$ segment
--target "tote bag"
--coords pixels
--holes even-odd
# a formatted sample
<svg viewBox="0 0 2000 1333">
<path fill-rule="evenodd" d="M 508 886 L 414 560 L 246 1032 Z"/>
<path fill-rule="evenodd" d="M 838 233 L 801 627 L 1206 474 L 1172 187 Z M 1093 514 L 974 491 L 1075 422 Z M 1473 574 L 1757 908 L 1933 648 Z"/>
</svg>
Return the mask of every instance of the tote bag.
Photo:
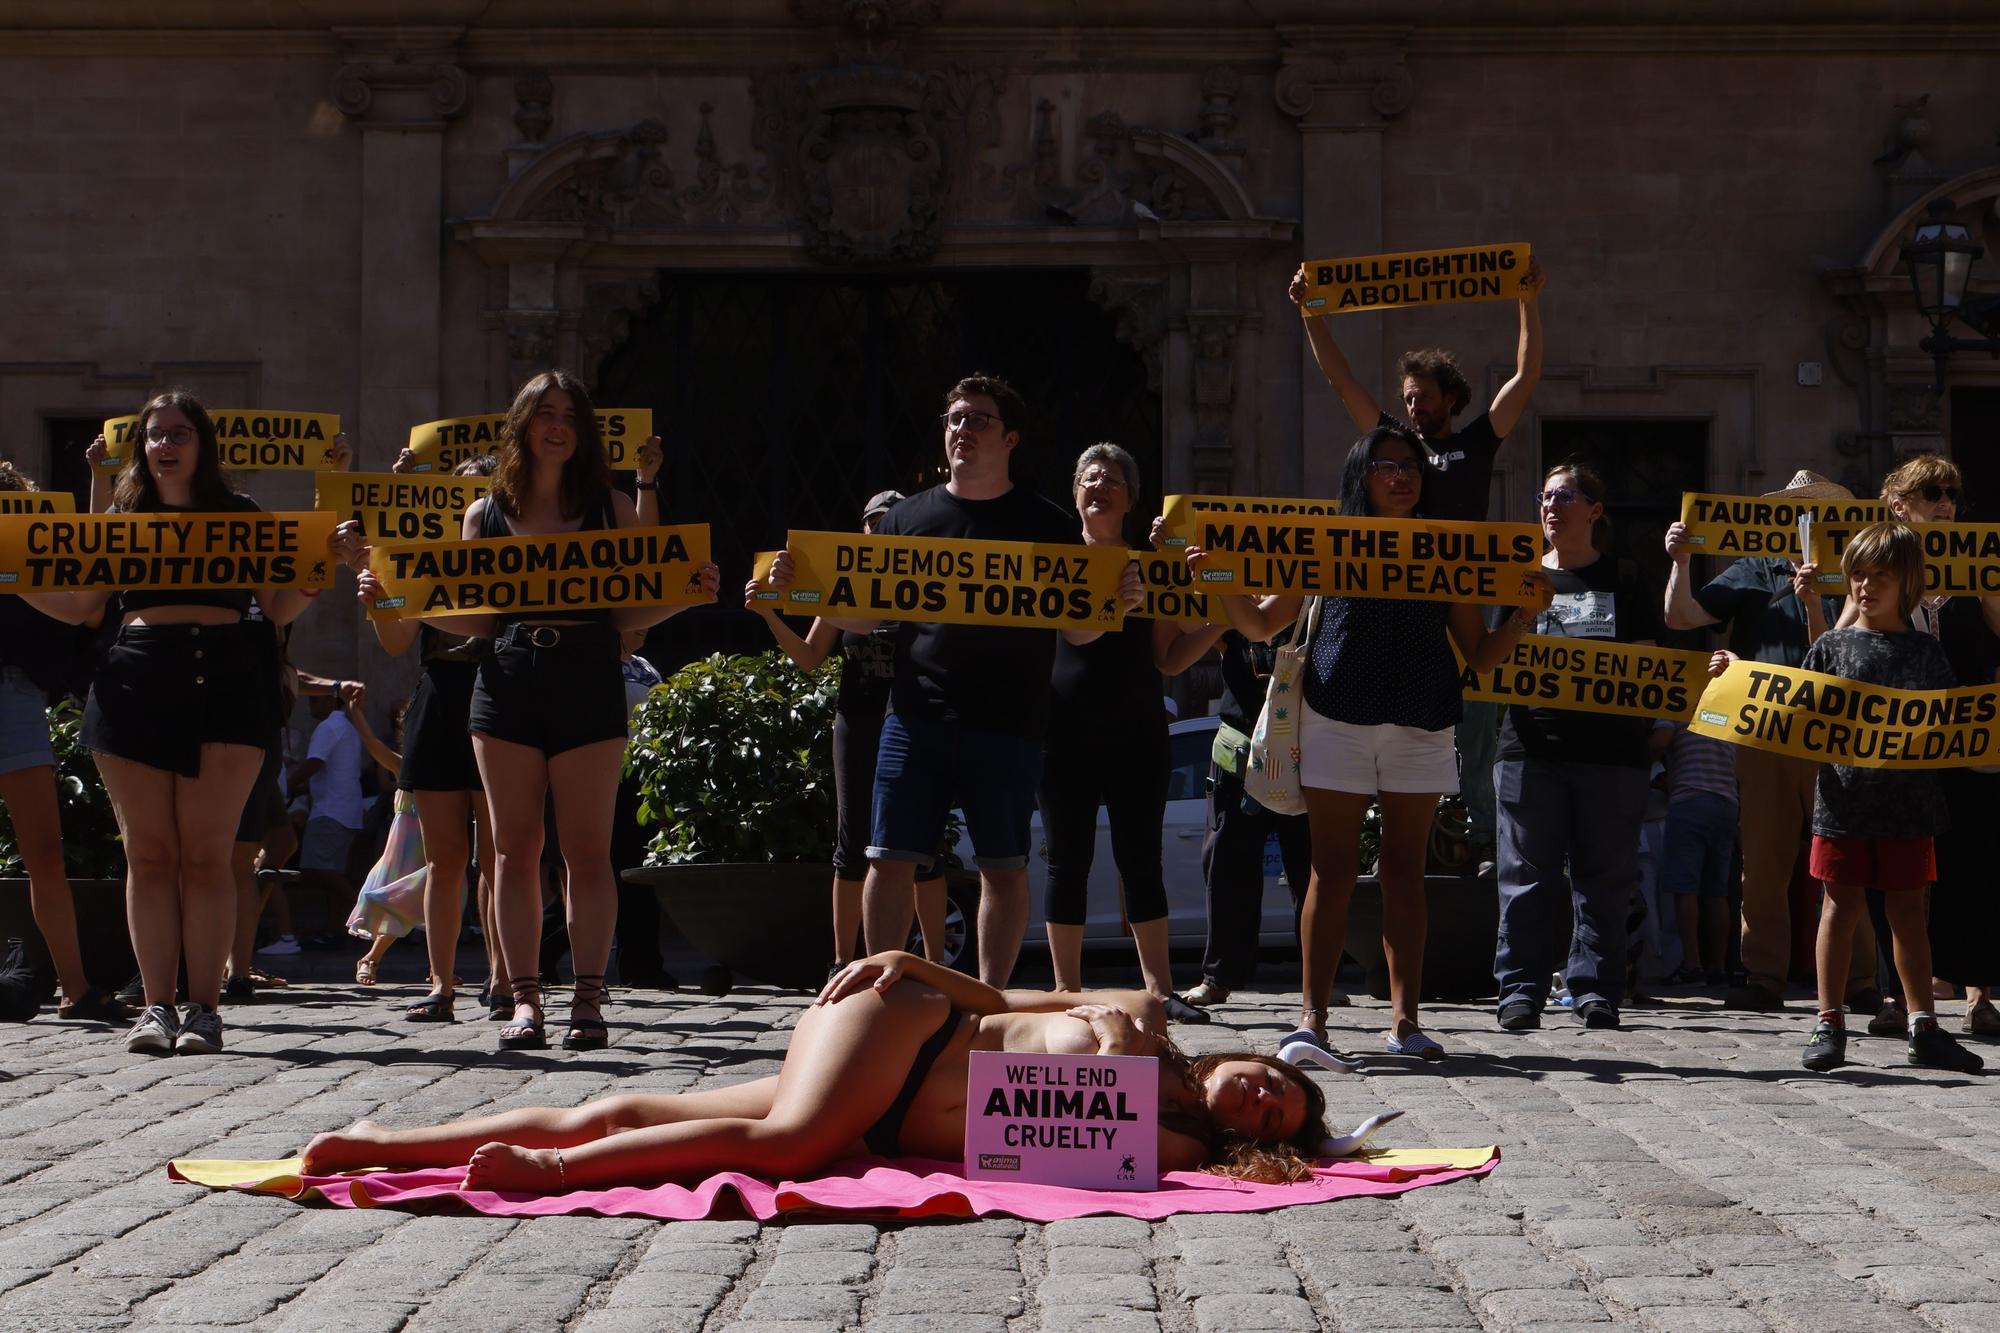
<svg viewBox="0 0 2000 1333">
<path fill-rule="evenodd" d="M 1304 706 L 1299 687 L 1311 641 L 1320 598 L 1307 598 L 1302 606 L 1291 643 L 1277 651 L 1265 701 L 1258 716 L 1249 745 L 1247 770 L 1243 776 L 1245 793 L 1272 812 L 1285 815 L 1303 814 L 1306 808 L 1301 785 L 1298 710 Z"/>
</svg>

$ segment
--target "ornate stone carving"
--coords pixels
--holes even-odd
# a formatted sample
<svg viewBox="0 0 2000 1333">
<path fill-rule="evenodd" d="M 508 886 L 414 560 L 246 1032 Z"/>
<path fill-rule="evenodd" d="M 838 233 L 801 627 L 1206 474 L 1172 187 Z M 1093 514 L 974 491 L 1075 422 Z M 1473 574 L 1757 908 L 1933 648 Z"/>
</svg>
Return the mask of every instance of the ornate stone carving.
<svg viewBox="0 0 2000 1333">
<path fill-rule="evenodd" d="M 685 219 L 674 192 L 672 172 L 661 159 L 669 135 L 664 123 L 648 118 L 617 138 L 611 152 L 595 155 L 581 162 L 570 177 L 543 199 L 533 215 L 535 220 L 581 223 L 619 228 L 676 225 Z"/>
<path fill-rule="evenodd" d="M 942 15 L 942 0 L 791 0 L 791 12 L 802 22 L 818 25 L 837 24 L 852 37 L 870 43 L 883 41 L 896 31 L 935 21 Z"/>
<path fill-rule="evenodd" d="M 1201 128 L 1193 139 L 1222 162 L 1239 181 L 1243 179 L 1246 156 L 1246 146 L 1234 136 L 1240 119 L 1236 110 L 1241 80 L 1230 66 L 1215 66 L 1204 72 L 1201 85 L 1204 106 L 1200 116 Z"/>
<path fill-rule="evenodd" d="M 530 71 L 517 76 L 514 86 L 516 105 L 513 121 L 525 144 L 541 144 L 554 124 L 552 106 L 554 93 L 552 77 L 545 71 Z"/>
<path fill-rule="evenodd" d="M 552 360 L 558 315 L 553 311 L 507 311 L 505 318 L 505 327 L 509 382 L 518 384 L 547 368 Z"/>
<path fill-rule="evenodd" d="M 646 310 L 659 299 L 657 272 L 649 272 L 638 277 L 586 283 L 584 291 L 583 311 L 577 325 L 576 371 L 587 381 L 595 381 L 604 357 L 624 342 L 632 319 Z"/>
<path fill-rule="evenodd" d="M 1228 491 L 1233 470 L 1230 431 L 1234 402 L 1234 352 L 1241 315 L 1237 311 L 1189 310 L 1186 315 L 1193 352 L 1193 402 L 1195 421 L 1193 460 L 1196 482 L 1199 488 Z"/>
<path fill-rule="evenodd" d="M 741 221 L 745 212 L 763 206 L 772 196 L 772 184 L 767 166 L 724 162 L 717 146 L 711 122 L 713 104 L 705 101 L 698 106 L 701 120 L 695 143 L 695 183 L 681 193 L 680 201 L 689 220 L 725 225 Z"/>
<path fill-rule="evenodd" d="M 1377 129 L 1407 108 L 1415 91 L 1400 49 L 1385 49 L 1336 57 L 1305 59 L 1282 68 L 1273 85 L 1274 98 L 1281 111 L 1326 128 Z M 1322 100 L 1321 93 L 1335 94 Z"/>
<path fill-rule="evenodd" d="M 1928 384 L 1912 383 L 1893 383 L 1886 386 L 1887 425 L 1890 432 L 1900 434 L 1941 433 L 1940 399 L 1932 393 Z"/>
<path fill-rule="evenodd" d="M 1086 297 L 1113 318 L 1116 338 L 1139 353 L 1147 369 L 1149 387 L 1158 392 L 1162 384 L 1162 345 L 1166 334 L 1167 276 L 1164 270 L 1153 268 L 1099 268 L 1093 269 Z"/>
<path fill-rule="evenodd" d="M 329 90 L 334 105 L 351 118 L 371 120 L 400 127 L 437 126 L 460 113 L 467 103 L 468 80 L 450 51 L 390 50 L 351 60 L 336 71 Z"/>
</svg>

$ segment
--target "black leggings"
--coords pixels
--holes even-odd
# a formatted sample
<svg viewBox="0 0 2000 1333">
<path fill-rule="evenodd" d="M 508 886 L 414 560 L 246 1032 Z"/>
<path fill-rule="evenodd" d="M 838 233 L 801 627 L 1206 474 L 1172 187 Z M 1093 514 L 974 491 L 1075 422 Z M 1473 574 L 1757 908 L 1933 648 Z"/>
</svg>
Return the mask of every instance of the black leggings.
<svg viewBox="0 0 2000 1333">
<path fill-rule="evenodd" d="M 885 712 L 855 717 L 844 711 L 836 711 L 832 738 L 836 803 L 836 841 L 832 860 L 836 877 L 847 881 L 864 879 L 868 865 L 866 850 L 871 840 L 872 800 L 877 757 Z"/>
<path fill-rule="evenodd" d="M 1113 856 L 1122 882 L 1127 919 L 1138 924 L 1168 915 L 1162 868 L 1162 833 L 1169 774 L 1167 735 L 1163 728 L 1145 733 L 1092 737 L 1088 746 L 1064 745 L 1046 750 L 1038 792 L 1049 870 L 1044 917 L 1051 924 L 1082 925 L 1087 921 L 1088 886 L 1095 849 L 1097 812 L 1101 802 L 1108 812 Z"/>
</svg>

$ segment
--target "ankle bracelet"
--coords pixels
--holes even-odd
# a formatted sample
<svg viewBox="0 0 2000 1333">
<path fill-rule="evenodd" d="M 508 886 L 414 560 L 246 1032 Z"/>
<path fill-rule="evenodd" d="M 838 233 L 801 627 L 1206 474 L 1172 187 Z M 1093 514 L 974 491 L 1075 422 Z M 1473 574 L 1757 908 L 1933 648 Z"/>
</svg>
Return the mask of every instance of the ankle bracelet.
<svg viewBox="0 0 2000 1333">
<path fill-rule="evenodd" d="M 566 1175 L 562 1151 L 558 1148 L 553 1150 L 558 1167 L 558 1177 L 559 1189 L 566 1188 Z"/>
</svg>

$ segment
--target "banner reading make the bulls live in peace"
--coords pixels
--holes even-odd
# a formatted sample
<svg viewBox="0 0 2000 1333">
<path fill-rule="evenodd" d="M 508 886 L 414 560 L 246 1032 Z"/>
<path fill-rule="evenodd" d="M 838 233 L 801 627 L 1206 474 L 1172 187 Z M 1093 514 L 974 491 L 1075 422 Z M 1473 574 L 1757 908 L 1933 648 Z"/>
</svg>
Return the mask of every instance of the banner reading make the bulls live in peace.
<svg viewBox="0 0 2000 1333">
<path fill-rule="evenodd" d="M 1305 264 L 1306 289 L 1301 304 L 1301 314 L 1311 316 L 1386 308 L 1511 299 L 1526 295 L 1524 280 L 1530 266 L 1531 248 L 1526 242 L 1450 248 L 1315 261 Z"/>
<path fill-rule="evenodd" d="M 506 413 L 489 413 L 427 422 L 410 428 L 407 446 L 416 458 L 416 472 L 450 472 L 467 459 L 491 453 L 497 448 Z M 595 413 L 611 469 L 637 470 L 639 448 L 653 432 L 651 409 L 619 408 L 598 408 Z"/>
<path fill-rule="evenodd" d="M 766 588 L 767 598 L 780 611 L 842 619 L 890 619 L 936 623 L 1100 630 L 1115 629 L 1124 621 L 1117 590 L 1133 554 L 1123 548 L 803 531 L 792 531 L 786 541 L 795 567 L 795 581 L 781 593 Z M 759 553 L 754 572 L 764 582 L 776 553 Z"/>
<path fill-rule="evenodd" d="M 0 592 L 14 593 L 98 589 L 325 588 L 332 578 L 327 543 L 338 518 L 331 513 L 177 513 L 0 515 Z"/>
<path fill-rule="evenodd" d="M 709 599 L 700 586 L 699 567 L 709 561 L 710 531 L 706 523 L 671 527 L 642 527 L 537 536 L 465 540 L 416 545 L 379 545 L 370 554 L 370 568 L 385 588 L 369 609 L 376 619 L 438 614 L 552 614 L 581 609 L 694 604 Z"/>
<path fill-rule="evenodd" d="M 1465 699 L 1689 722 L 1708 680 L 1709 653 L 1555 636 L 1527 635 L 1503 664 L 1481 674 L 1470 671 L 1460 654 L 1461 680 Z"/>
<path fill-rule="evenodd" d="M 1896 690 L 1828 675 L 1739 660 L 1709 683 L 1698 704 L 1691 729 L 1714 738 L 1780 754 L 1857 767 L 1934 768 L 1982 765 L 1994 762 L 2000 727 L 2000 685 L 1933 691 Z"/>
<path fill-rule="evenodd" d="M 1481 523 L 1301 515 L 1281 516 L 1210 512 L 1195 514 L 1189 543 L 1207 554 L 1194 585 L 1208 593 L 1255 595 L 1296 593 L 1538 606 L 1547 600 L 1546 586 L 1525 578 L 1540 566 L 1541 537 L 1537 526 L 1524 523 Z"/>
<path fill-rule="evenodd" d="M 473 501 L 490 491 L 491 478 L 479 476 L 455 476 L 448 472 L 423 474 L 324 472 L 315 477 L 315 508 L 336 513 L 342 518 L 359 518 L 367 542 L 431 542 L 461 537 L 464 512 Z"/>
<path fill-rule="evenodd" d="M 221 464 L 230 469 L 316 471 L 334 467 L 333 441 L 341 428 L 338 414 L 257 409 L 217 408 L 208 412 L 216 432 Z M 109 418 L 101 424 L 107 451 L 97 467 L 104 472 L 123 468 L 138 435 L 138 415 Z"/>
</svg>

